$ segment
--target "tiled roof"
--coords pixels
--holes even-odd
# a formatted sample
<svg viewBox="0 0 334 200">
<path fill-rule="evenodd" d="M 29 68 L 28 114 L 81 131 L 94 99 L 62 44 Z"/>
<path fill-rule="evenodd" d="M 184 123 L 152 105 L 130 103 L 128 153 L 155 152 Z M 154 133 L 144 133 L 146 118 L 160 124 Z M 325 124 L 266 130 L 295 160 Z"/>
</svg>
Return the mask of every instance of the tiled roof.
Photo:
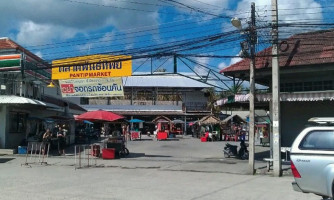
<svg viewBox="0 0 334 200">
<path fill-rule="evenodd" d="M 0 50 L 7 49 L 12 49 L 21 50 L 19 51 L 23 52 L 28 55 L 32 58 L 45 64 L 45 61 L 43 60 L 39 57 L 34 54 L 18 44 L 12 40 L 6 37 L 2 37 L 1 39 L 0 37 Z"/>
<path fill-rule="evenodd" d="M 301 34 L 297 34 L 285 40 L 280 41 L 278 49 L 279 49 L 279 63 L 280 67 L 289 67 L 322 64 L 334 63 L 334 30 L 327 30 L 323 31 L 311 32 Z M 263 50 L 257 54 L 256 61 L 256 69 L 261 69 L 271 67 L 271 56 L 272 48 L 270 47 Z M 232 65 L 221 70 L 220 73 L 228 74 L 229 72 L 244 71 L 249 70 L 249 59 L 244 59 L 239 62 Z"/>
</svg>

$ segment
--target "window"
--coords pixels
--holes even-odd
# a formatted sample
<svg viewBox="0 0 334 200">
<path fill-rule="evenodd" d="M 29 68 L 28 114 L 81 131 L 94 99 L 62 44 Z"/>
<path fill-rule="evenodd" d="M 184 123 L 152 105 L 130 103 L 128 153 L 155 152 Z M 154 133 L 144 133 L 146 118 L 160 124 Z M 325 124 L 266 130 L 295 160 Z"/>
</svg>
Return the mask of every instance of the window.
<svg viewBox="0 0 334 200">
<path fill-rule="evenodd" d="M 9 112 L 9 132 L 12 133 L 24 133 L 26 129 L 26 116 L 28 116 L 24 113 Z"/>
<path fill-rule="evenodd" d="M 89 98 L 83 97 L 81 97 L 80 100 L 80 104 L 83 105 L 88 105 L 89 103 Z"/>
<path fill-rule="evenodd" d="M 293 92 L 293 88 L 294 84 L 292 83 L 287 83 L 285 84 L 286 88 L 286 92 Z"/>
<path fill-rule="evenodd" d="M 322 85 L 323 87 L 323 82 L 321 81 L 316 81 L 315 83 L 314 81 L 313 88 L 314 91 L 319 91 L 323 89 Z"/>
<path fill-rule="evenodd" d="M 305 82 L 304 85 L 304 91 L 312 91 L 312 84 L 313 86 L 312 82 Z"/>
<path fill-rule="evenodd" d="M 304 138 L 299 146 L 300 149 L 305 150 L 334 150 L 334 131 L 322 131 L 318 130 L 320 131 L 313 131 L 307 134 Z"/>
<path fill-rule="evenodd" d="M 286 89 L 285 84 L 280 84 L 280 92 L 286 92 Z"/>
<path fill-rule="evenodd" d="M 299 83 L 294 83 L 294 86 L 293 91 L 303 91 L 303 83 L 301 82 L 297 82 Z"/>
<path fill-rule="evenodd" d="M 324 88 L 322 89 L 327 90 L 333 90 L 333 81 L 324 81 L 323 86 Z"/>
</svg>

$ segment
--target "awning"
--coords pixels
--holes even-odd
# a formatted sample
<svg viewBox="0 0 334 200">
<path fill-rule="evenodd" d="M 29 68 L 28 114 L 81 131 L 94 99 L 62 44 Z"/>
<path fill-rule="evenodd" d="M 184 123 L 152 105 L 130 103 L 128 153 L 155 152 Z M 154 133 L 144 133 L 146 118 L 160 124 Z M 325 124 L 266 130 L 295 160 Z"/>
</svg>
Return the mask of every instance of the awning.
<svg viewBox="0 0 334 200">
<path fill-rule="evenodd" d="M 286 101 L 290 102 L 297 101 L 295 102 L 304 101 L 323 101 L 327 100 L 332 101 L 334 100 L 334 92 L 330 91 L 328 92 L 304 92 L 284 93 L 280 93 L 280 101 Z M 237 95 L 235 95 L 233 97 L 225 98 L 215 101 L 217 106 L 221 106 L 228 103 L 239 102 L 248 102 L 249 100 L 249 94 L 241 94 Z M 272 94 L 270 93 L 262 93 L 260 94 L 256 94 L 255 102 L 268 102 L 272 100 Z"/>
</svg>

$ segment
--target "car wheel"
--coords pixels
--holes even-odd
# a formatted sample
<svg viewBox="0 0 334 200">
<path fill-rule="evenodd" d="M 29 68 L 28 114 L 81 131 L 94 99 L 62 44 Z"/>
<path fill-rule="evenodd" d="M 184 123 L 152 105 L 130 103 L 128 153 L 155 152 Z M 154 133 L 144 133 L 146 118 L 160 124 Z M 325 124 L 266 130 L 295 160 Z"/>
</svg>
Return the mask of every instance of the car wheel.
<svg viewBox="0 0 334 200">
<path fill-rule="evenodd" d="M 230 158 L 230 155 L 228 153 L 224 152 L 224 157 L 226 158 Z"/>
<path fill-rule="evenodd" d="M 124 153 L 126 156 L 129 155 L 129 150 L 126 148 L 124 148 Z"/>
</svg>

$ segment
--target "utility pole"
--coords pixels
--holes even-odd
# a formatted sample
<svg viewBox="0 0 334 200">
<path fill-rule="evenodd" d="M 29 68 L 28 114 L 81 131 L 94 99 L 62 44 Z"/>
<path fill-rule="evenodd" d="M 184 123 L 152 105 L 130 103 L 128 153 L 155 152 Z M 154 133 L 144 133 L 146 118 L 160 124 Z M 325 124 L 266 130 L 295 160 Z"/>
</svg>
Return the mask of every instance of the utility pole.
<svg viewBox="0 0 334 200">
<path fill-rule="evenodd" d="M 272 63 L 272 111 L 273 133 L 273 168 L 274 176 L 278 177 L 282 175 L 281 168 L 281 145 L 280 122 L 280 74 L 278 58 L 278 15 L 277 0 L 271 0 L 272 8 Z"/>
<path fill-rule="evenodd" d="M 177 59 L 176 55 L 173 56 L 174 60 L 174 64 L 173 73 L 175 73 L 176 75 L 177 71 Z"/>
<path fill-rule="evenodd" d="M 253 1 L 251 4 L 251 23 L 249 33 L 250 31 L 250 54 L 251 58 L 250 65 L 250 83 L 249 104 L 249 112 L 250 110 L 249 119 L 249 170 L 250 174 L 254 175 L 255 173 L 255 164 L 254 160 L 255 148 L 254 140 L 255 132 L 255 100 L 254 102 L 255 96 L 255 46 L 257 38 L 256 33 L 255 12 L 255 4 Z"/>
</svg>

